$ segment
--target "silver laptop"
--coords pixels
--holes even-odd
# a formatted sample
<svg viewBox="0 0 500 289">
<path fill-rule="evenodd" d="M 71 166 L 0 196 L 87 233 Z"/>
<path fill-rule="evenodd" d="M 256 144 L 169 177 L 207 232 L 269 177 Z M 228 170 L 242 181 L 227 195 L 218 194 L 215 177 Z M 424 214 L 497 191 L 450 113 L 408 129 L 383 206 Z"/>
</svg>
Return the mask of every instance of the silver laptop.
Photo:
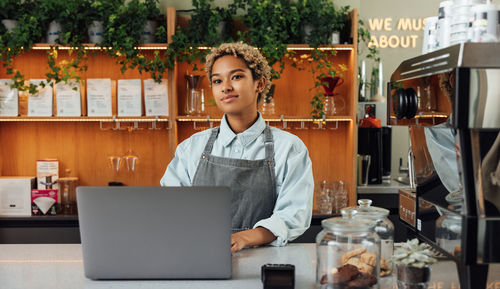
<svg viewBox="0 0 500 289">
<path fill-rule="evenodd" d="M 230 279 L 232 271 L 230 237 L 231 230 L 230 203 L 231 198 L 229 189 L 225 187 L 77 187 L 78 214 L 83 254 L 85 277 L 93 279 Z"/>
</svg>

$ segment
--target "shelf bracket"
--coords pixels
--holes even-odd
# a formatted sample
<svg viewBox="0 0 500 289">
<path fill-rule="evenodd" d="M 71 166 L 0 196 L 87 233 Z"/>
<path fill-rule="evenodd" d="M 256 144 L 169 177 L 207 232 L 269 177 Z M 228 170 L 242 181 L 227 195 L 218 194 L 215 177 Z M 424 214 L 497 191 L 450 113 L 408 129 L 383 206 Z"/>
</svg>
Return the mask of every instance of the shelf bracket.
<svg viewBox="0 0 500 289">
<path fill-rule="evenodd" d="M 158 130 L 157 126 L 158 120 L 158 116 L 155 116 L 155 119 L 151 122 L 151 126 L 150 130 Z"/>
<path fill-rule="evenodd" d="M 287 126 L 287 121 L 284 120 L 284 115 L 281 115 L 280 118 L 283 124 L 283 126 L 282 126 L 284 130 L 288 129 Z"/>
<path fill-rule="evenodd" d="M 306 129 L 305 126 L 305 122 L 303 121 L 300 122 L 300 127 L 295 129 L 299 130 L 305 130 Z"/>
<path fill-rule="evenodd" d="M 338 128 L 338 121 L 335 121 L 335 127 L 333 128 L 328 128 L 332 130 L 337 130 Z"/>
</svg>

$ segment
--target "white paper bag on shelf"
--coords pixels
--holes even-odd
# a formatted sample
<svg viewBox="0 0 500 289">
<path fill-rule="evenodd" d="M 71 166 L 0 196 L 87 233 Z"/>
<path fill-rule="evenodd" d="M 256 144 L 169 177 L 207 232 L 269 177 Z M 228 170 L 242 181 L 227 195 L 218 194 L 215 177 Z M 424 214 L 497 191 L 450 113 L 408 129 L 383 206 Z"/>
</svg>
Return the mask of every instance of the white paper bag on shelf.
<svg viewBox="0 0 500 289">
<path fill-rule="evenodd" d="M 81 101 L 80 84 L 78 81 L 71 79 L 67 83 L 61 82 L 57 83 L 55 88 L 56 92 L 57 116 L 72 116 L 77 117 L 81 116 Z"/>
<path fill-rule="evenodd" d="M 168 116 L 168 98 L 167 81 L 166 79 L 162 79 L 161 83 L 157 83 L 152 79 L 145 79 L 144 82 L 144 92 L 145 104 L 146 116 Z"/>
<path fill-rule="evenodd" d="M 119 79 L 118 82 L 117 96 L 118 100 L 118 116 L 142 116 L 142 108 L 141 85 L 141 79 Z"/>
<path fill-rule="evenodd" d="M 28 116 L 37 116 L 48 117 L 53 116 L 53 87 L 44 79 L 32 79 L 28 82 L 31 84 L 37 85 L 37 92 L 34 94 L 29 94 L 28 99 Z"/>
<path fill-rule="evenodd" d="M 9 79 L 0 79 L 0 116 L 18 116 L 19 112 L 18 105 L 18 90 L 10 87 L 13 83 L 13 80 Z"/>
<path fill-rule="evenodd" d="M 87 104 L 88 116 L 112 116 L 112 110 L 111 87 L 111 79 L 107 78 L 108 79 L 87 79 Z"/>
</svg>

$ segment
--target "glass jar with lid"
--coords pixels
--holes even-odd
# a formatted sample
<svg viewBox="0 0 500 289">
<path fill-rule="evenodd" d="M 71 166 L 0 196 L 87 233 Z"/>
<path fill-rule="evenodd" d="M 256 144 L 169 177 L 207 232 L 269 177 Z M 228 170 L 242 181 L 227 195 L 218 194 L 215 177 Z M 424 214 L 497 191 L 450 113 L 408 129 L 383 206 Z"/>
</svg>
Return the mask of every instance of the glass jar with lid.
<svg viewBox="0 0 500 289">
<path fill-rule="evenodd" d="M 375 222 L 359 218 L 345 218 L 337 217 L 323 220 L 322 223 L 323 230 L 316 236 L 317 254 L 317 265 L 316 288 L 326 289 L 355 288 L 379 288 L 380 258 L 380 237 L 374 232 Z"/>
<path fill-rule="evenodd" d="M 458 213 L 452 212 L 442 208 L 436 206 L 437 212 L 441 215 L 436 221 L 436 229 L 435 233 L 436 243 L 443 249 L 453 255 L 458 256 L 461 251 L 461 244 L 462 220 L 462 216 Z"/>
<path fill-rule="evenodd" d="M 394 237 L 394 225 L 388 218 L 389 210 L 379 207 L 371 206 L 373 200 L 367 199 L 358 200 L 359 207 L 350 207 L 341 211 L 342 215 L 346 217 L 369 219 L 375 222 L 375 231 L 379 236 L 381 240 L 381 262 L 380 266 L 381 270 L 381 276 L 385 276 L 390 274 L 392 270 L 392 266 L 389 261 L 393 253 Z"/>
</svg>

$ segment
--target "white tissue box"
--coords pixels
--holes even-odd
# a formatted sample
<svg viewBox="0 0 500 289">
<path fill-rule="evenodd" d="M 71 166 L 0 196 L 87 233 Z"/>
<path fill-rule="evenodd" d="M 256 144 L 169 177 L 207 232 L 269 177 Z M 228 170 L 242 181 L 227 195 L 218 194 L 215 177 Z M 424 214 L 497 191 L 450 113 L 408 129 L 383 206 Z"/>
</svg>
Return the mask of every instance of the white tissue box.
<svg viewBox="0 0 500 289">
<path fill-rule="evenodd" d="M 31 190 L 36 188 L 36 177 L 0 177 L 0 216 L 31 216 Z"/>
</svg>

